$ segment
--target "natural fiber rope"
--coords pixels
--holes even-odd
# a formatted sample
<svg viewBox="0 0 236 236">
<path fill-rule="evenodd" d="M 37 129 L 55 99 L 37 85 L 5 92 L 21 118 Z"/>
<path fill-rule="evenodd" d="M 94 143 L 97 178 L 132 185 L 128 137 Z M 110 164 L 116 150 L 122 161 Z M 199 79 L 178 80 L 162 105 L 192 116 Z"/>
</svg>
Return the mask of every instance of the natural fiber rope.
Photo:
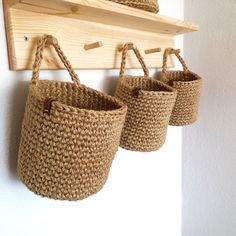
<svg viewBox="0 0 236 236">
<path fill-rule="evenodd" d="M 143 10 L 151 12 L 156 13 L 159 11 L 159 6 L 157 0 L 108 0 L 110 1 L 125 5 L 127 5 L 127 6 Z"/>
<path fill-rule="evenodd" d="M 136 46 L 133 45 L 133 43 L 126 43 L 123 47 L 122 54 L 122 58 L 120 72 L 120 77 L 122 78 L 124 76 L 126 64 L 126 60 L 128 51 L 130 47 L 130 45 L 132 49 L 140 63 L 142 67 L 144 74 L 144 76 L 149 76 L 149 72 L 143 58 L 140 53 Z"/>
<path fill-rule="evenodd" d="M 64 55 L 55 38 L 46 34 L 38 43 L 37 52 L 35 60 L 32 82 L 29 87 L 29 93 L 25 109 L 25 113 L 22 125 L 21 138 L 18 157 L 18 173 L 21 180 L 30 190 L 39 195 L 55 199 L 66 200 L 76 200 L 83 199 L 96 193 L 101 189 L 106 182 L 113 159 L 118 148 L 119 143 L 127 109 L 125 105 L 117 99 L 113 97 L 80 84 L 77 76 L 74 72 L 69 62 Z M 44 48 L 46 43 L 52 44 L 71 75 L 72 79 L 75 83 L 69 82 L 63 82 L 52 80 L 39 80 L 39 70 L 42 58 Z"/>
<path fill-rule="evenodd" d="M 176 97 L 176 90 L 167 85 L 162 82 L 153 79 L 149 76 L 149 72 L 143 59 L 138 49 L 131 42 L 124 45 L 122 54 L 122 58 L 119 83 L 118 84 L 115 95 L 118 98 L 128 106 L 128 111 L 120 142 L 120 146 L 126 149 L 136 151 L 142 151 L 144 152 L 157 150 L 164 144 L 166 136 L 167 128 Z M 128 48 L 132 48 L 142 67 L 144 72 L 144 76 L 130 76 L 124 75 Z"/>
<path fill-rule="evenodd" d="M 46 45 L 52 45 L 55 49 L 58 54 L 58 55 L 63 63 L 67 69 L 70 75 L 73 82 L 79 85 L 80 83 L 80 81 L 78 77 L 72 68 L 71 64 L 70 63 L 64 54 L 57 42 L 57 39 L 55 38 L 51 35 L 44 35 L 44 36 L 40 38 L 37 46 L 34 64 L 33 65 L 32 83 L 35 84 L 36 84 L 39 79 L 39 72 L 41 64 L 43 57 L 43 51 Z"/>
<path fill-rule="evenodd" d="M 162 71 L 163 73 L 167 73 L 167 60 L 169 55 L 174 54 L 179 60 L 182 65 L 183 69 L 183 70 L 186 74 L 189 70 L 184 60 L 180 55 L 181 54 L 177 53 L 175 49 L 171 48 L 167 48 L 164 53 L 163 58 L 163 64 Z"/>
<path fill-rule="evenodd" d="M 178 93 L 175 105 L 172 112 L 169 124 L 172 125 L 179 126 L 188 125 L 196 121 L 198 113 L 199 102 L 201 91 L 202 79 L 196 74 L 190 71 L 187 66 L 184 60 L 180 55 L 178 51 L 172 48 L 167 48 L 164 53 L 163 58 L 163 63 L 162 72 L 160 76 L 161 81 L 166 83 L 176 89 Z M 169 55 L 174 54 L 178 59 L 182 65 L 184 71 L 167 71 L 167 60 Z"/>
</svg>

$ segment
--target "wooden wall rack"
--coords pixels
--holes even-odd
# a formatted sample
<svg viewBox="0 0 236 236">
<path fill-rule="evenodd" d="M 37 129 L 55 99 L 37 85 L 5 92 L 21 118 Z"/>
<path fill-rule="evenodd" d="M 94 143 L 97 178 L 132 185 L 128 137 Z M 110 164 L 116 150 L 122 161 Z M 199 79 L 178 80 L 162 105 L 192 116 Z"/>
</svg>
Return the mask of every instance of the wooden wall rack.
<svg viewBox="0 0 236 236">
<path fill-rule="evenodd" d="M 120 67 L 120 48 L 126 41 L 135 43 L 141 51 L 144 56 L 148 67 L 161 67 L 162 53 L 156 52 L 155 48 L 174 47 L 174 36 L 198 30 L 198 26 L 193 24 L 132 8 L 104 0 L 4 0 L 4 10 L 8 47 L 10 69 L 17 70 L 31 69 L 34 56 L 34 51 L 37 39 L 43 34 L 51 34 L 58 38 L 59 43 L 70 60 L 74 68 L 91 69 L 111 69 Z M 63 67 L 53 52 L 46 51 L 44 63 L 42 66 L 45 69 L 57 69 Z M 130 53 L 127 67 L 132 68 L 141 68 L 134 55 Z M 147 50 L 148 54 L 143 53 Z"/>
</svg>

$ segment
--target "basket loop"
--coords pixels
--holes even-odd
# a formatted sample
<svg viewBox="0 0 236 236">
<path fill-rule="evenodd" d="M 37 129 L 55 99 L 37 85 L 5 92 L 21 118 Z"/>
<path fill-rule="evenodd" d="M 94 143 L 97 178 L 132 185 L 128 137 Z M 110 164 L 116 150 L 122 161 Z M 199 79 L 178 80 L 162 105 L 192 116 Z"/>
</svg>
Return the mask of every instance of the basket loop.
<svg viewBox="0 0 236 236">
<path fill-rule="evenodd" d="M 37 46 L 35 57 L 35 60 L 33 66 L 33 70 L 31 83 L 36 85 L 39 79 L 39 73 L 41 64 L 43 57 L 43 51 L 47 44 L 48 45 L 52 45 L 56 51 L 61 60 L 68 71 L 70 75 L 72 80 L 75 84 L 80 85 L 80 81 L 77 75 L 73 69 L 70 63 L 64 54 L 58 43 L 57 39 L 51 35 L 43 35 L 39 40 Z"/>
<path fill-rule="evenodd" d="M 180 50 L 176 50 L 172 48 L 167 48 L 164 53 L 163 58 L 163 64 L 162 71 L 165 75 L 167 72 L 167 59 L 169 55 L 174 54 L 178 59 L 182 65 L 184 73 L 188 73 L 189 71 L 189 70 L 184 60 L 180 55 Z"/>
<path fill-rule="evenodd" d="M 48 114 L 49 116 L 52 106 L 52 102 L 55 101 L 53 98 L 46 98 L 44 102 L 43 112 Z"/>
<path fill-rule="evenodd" d="M 149 76 L 149 72 L 143 58 L 140 53 L 136 46 L 132 43 L 128 43 L 124 44 L 122 52 L 122 58 L 120 72 L 120 77 L 123 78 L 125 71 L 126 63 L 127 53 L 129 49 L 131 49 L 133 50 L 141 65 L 144 73 L 144 76 Z"/>
<path fill-rule="evenodd" d="M 139 96 L 139 92 L 140 94 L 141 88 L 139 87 L 135 87 L 132 91 L 132 95 L 134 98 L 138 98 Z"/>
</svg>

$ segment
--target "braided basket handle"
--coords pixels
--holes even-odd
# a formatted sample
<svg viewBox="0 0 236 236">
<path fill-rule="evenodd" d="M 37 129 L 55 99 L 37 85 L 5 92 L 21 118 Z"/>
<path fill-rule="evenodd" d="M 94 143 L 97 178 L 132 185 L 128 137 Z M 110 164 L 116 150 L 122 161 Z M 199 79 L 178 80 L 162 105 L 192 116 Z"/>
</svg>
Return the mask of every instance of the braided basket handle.
<svg viewBox="0 0 236 236">
<path fill-rule="evenodd" d="M 120 72 L 120 77 L 122 78 L 124 76 L 126 64 L 126 60 L 128 51 L 130 48 L 133 50 L 141 65 L 145 76 L 149 76 L 149 72 L 143 58 L 140 53 L 136 46 L 132 43 L 127 43 L 123 46 L 122 53 L 122 58 Z"/>
<path fill-rule="evenodd" d="M 64 65 L 68 71 L 70 75 L 72 80 L 75 84 L 80 85 L 80 81 L 77 75 L 73 69 L 70 63 L 64 54 L 58 43 L 57 39 L 51 35 L 43 35 L 39 40 L 37 46 L 35 57 L 35 60 L 33 66 L 33 70 L 31 83 L 36 85 L 39 79 L 39 75 L 40 67 L 42 62 L 43 56 L 43 51 L 46 46 L 48 44 L 53 46 Z"/>
<path fill-rule="evenodd" d="M 167 48 L 164 53 L 163 58 L 163 62 L 162 73 L 165 74 L 167 73 L 167 59 L 169 55 L 174 54 L 178 59 L 182 65 L 184 73 L 188 73 L 189 71 L 189 70 L 184 60 L 180 55 L 180 50 L 176 50 L 172 48 Z"/>
</svg>

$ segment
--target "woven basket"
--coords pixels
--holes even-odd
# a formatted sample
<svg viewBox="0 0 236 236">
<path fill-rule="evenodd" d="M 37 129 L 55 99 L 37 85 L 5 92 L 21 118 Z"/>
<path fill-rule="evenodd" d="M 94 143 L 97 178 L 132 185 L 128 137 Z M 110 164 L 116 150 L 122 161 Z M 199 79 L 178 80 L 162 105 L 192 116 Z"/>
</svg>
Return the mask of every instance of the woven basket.
<svg viewBox="0 0 236 236">
<path fill-rule="evenodd" d="M 194 123 L 197 119 L 198 111 L 200 96 L 201 92 L 202 80 L 198 75 L 190 71 L 186 65 L 182 57 L 179 54 L 179 50 L 170 49 L 166 49 L 163 58 L 163 67 L 161 75 L 161 80 L 177 90 L 178 92 L 176 101 L 171 117 L 169 125 L 181 126 L 188 125 Z M 167 71 L 167 58 L 169 54 L 174 54 L 179 60 L 183 67 L 183 71 Z"/>
<path fill-rule="evenodd" d="M 33 68 L 33 76 L 30 86 L 22 128 L 21 141 L 19 150 L 18 167 L 19 177 L 28 188 L 37 194 L 54 199 L 67 200 L 76 200 L 83 199 L 99 191 L 106 182 L 111 164 L 119 144 L 121 132 L 125 119 L 127 107 L 114 98 L 80 84 L 79 80 L 57 43 L 56 39 L 47 35 L 40 39 L 38 44 L 35 62 Z M 43 56 L 43 49 L 47 43 L 52 44 L 70 74 L 73 83 L 69 82 L 63 82 L 39 80 L 39 70 Z"/>
<path fill-rule="evenodd" d="M 119 83 L 116 90 L 115 96 L 128 106 L 128 111 L 121 139 L 120 146 L 126 149 L 136 151 L 141 151 L 145 152 L 150 151 L 154 151 L 158 149 L 164 144 L 166 137 L 167 129 L 170 117 L 176 98 L 176 90 L 162 82 L 152 79 L 149 75 L 148 70 L 137 48 L 134 45 L 132 48 L 142 66 L 144 72 L 144 76 L 125 76 L 124 73 L 126 62 L 127 51 L 131 44 L 125 44 L 123 49 Z"/>
<path fill-rule="evenodd" d="M 125 5 L 135 8 L 147 11 L 154 13 L 158 13 L 159 11 L 159 6 L 157 0 L 126 0 L 108 0 L 110 1 Z"/>
</svg>

